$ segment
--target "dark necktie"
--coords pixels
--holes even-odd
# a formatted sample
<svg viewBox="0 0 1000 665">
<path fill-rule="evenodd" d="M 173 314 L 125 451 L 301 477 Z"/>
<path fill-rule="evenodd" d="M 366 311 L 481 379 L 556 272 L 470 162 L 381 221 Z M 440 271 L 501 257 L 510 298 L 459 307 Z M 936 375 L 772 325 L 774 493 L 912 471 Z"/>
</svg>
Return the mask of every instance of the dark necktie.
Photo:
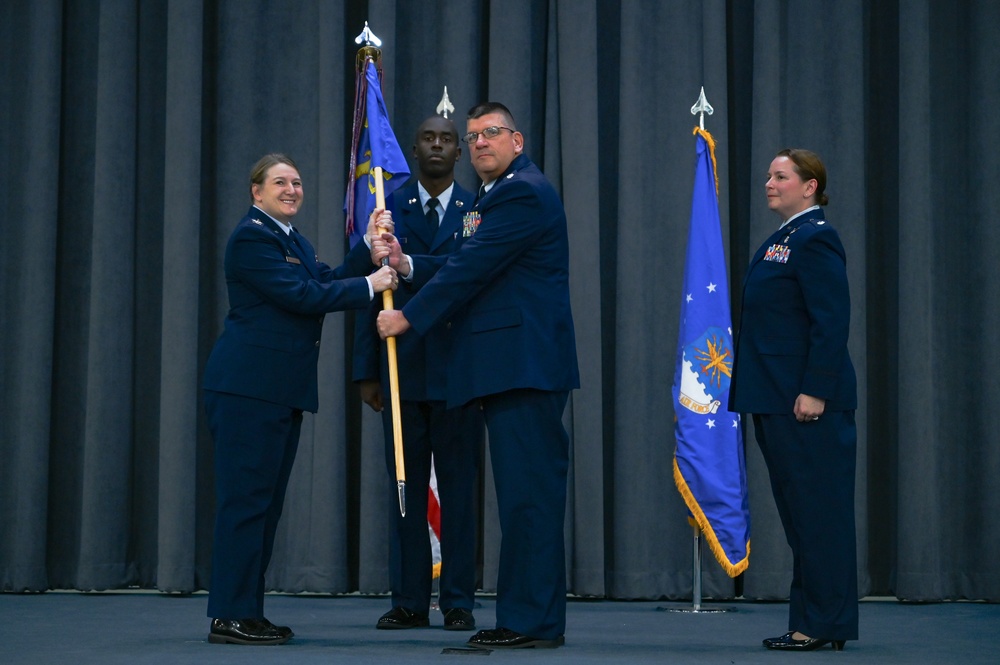
<svg viewBox="0 0 1000 665">
<path fill-rule="evenodd" d="M 427 202 L 428 209 L 425 215 L 426 222 L 432 236 L 437 232 L 439 225 L 439 215 L 437 210 L 438 200 L 437 198 L 430 198 Z"/>
</svg>

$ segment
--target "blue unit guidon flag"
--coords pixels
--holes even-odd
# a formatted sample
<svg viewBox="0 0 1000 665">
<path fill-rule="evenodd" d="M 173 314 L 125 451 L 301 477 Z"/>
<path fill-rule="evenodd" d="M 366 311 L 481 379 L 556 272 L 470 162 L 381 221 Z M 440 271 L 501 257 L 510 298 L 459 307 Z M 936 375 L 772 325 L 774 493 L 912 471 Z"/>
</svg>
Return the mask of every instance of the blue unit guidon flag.
<svg viewBox="0 0 1000 665">
<path fill-rule="evenodd" d="M 363 75 L 358 77 L 355 102 L 354 131 L 348 187 L 345 202 L 346 230 L 351 248 L 364 237 L 368 222 L 368 216 L 375 207 L 376 199 L 376 187 L 374 181 L 374 169 L 379 166 L 383 169 L 384 194 L 387 201 L 392 192 L 405 184 L 410 174 L 406 159 L 399 146 L 390 124 L 387 110 L 382 96 L 380 79 L 375 63 L 368 59 Z"/>
<path fill-rule="evenodd" d="M 744 447 L 738 414 L 727 412 L 734 353 L 726 266 L 721 231 L 713 137 L 704 130 L 695 127 L 697 156 L 686 261 L 675 374 L 673 388 L 676 446 L 674 458 L 674 480 L 694 520 L 699 527 L 715 557 L 730 577 L 736 577 L 748 567 L 750 546 L 750 525 Z"/>
</svg>

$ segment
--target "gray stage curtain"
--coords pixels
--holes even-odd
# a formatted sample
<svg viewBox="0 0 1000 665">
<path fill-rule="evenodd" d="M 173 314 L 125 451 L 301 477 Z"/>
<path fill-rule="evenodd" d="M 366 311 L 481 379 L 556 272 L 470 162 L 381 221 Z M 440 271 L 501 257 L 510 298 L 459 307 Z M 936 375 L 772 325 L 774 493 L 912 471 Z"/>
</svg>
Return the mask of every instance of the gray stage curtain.
<svg viewBox="0 0 1000 665">
<path fill-rule="evenodd" d="M 671 392 L 694 161 L 691 107 L 703 85 L 716 113 L 705 118 L 718 143 L 721 209 L 736 319 L 748 259 L 777 222 L 763 201 L 763 175 L 774 152 L 788 145 L 812 148 L 824 157 L 830 174 L 828 214 L 845 240 L 852 293 L 851 349 L 860 385 L 857 498 L 860 593 L 914 600 L 1000 599 L 1000 575 L 992 555 L 1000 545 L 1000 447 L 991 418 L 1000 408 L 999 357 L 992 339 L 1000 310 L 1000 280 L 990 268 L 1000 237 L 997 224 L 1000 126 L 996 113 L 1000 7 L 987 0 L 790 1 L 404 0 L 269 2 L 262 0 L 37 0 L 2 18 L 0 145 L 11 175 L 0 191 L 0 304 L 0 590 L 141 588 L 187 593 L 207 586 L 213 521 L 212 450 L 201 407 L 199 377 L 228 307 L 221 265 L 226 238 L 248 204 L 248 168 L 262 153 L 279 150 L 295 157 L 305 181 L 306 205 L 296 221 L 327 263 L 338 264 L 345 252 L 343 215 L 357 36 L 366 19 L 383 41 L 384 93 L 403 152 L 447 85 L 459 126 L 473 103 L 492 98 L 510 105 L 531 155 L 562 193 L 570 222 L 572 292 L 583 386 L 571 398 L 565 419 L 572 441 L 571 490 L 566 523 L 569 589 L 578 596 L 689 599 L 692 591 L 692 533 L 670 471 L 674 443 Z M 379 418 L 360 403 L 349 380 L 353 313 L 328 315 L 320 364 L 320 412 L 306 419 L 268 582 L 277 591 L 386 592 L 386 517 L 396 507 L 384 460 Z M 750 569 L 734 584 L 705 553 L 702 591 L 707 598 L 785 598 L 792 566 L 752 431 L 746 433 L 753 527 Z M 488 461 L 482 473 L 482 589 L 495 589 L 499 534 Z M 456 172 L 467 188 L 478 183 L 467 159 Z"/>
</svg>

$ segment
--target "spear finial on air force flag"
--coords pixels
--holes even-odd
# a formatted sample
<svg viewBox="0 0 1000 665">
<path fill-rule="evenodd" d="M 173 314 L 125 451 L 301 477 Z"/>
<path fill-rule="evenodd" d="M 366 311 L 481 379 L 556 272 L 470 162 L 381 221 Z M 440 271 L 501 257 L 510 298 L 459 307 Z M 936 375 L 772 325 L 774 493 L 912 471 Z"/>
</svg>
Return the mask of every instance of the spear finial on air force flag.
<svg viewBox="0 0 1000 665">
<path fill-rule="evenodd" d="M 691 115 L 699 115 L 699 124 L 701 129 L 705 130 L 704 121 L 704 117 L 705 113 L 711 115 L 714 113 L 714 109 L 708 102 L 704 90 L 703 85 L 701 88 L 700 95 L 695 105 L 691 109 Z"/>
</svg>

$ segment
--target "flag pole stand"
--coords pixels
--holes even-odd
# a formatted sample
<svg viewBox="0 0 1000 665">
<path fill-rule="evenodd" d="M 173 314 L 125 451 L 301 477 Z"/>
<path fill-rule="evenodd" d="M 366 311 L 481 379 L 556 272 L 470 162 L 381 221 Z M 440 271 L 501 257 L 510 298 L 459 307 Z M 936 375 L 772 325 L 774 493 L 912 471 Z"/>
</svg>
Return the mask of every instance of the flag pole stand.
<svg viewBox="0 0 1000 665">
<path fill-rule="evenodd" d="M 697 524 L 693 524 L 693 563 L 692 572 L 693 586 L 691 607 L 683 607 L 677 608 L 669 607 L 656 607 L 657 611 L 663 611 L 701 614 L 715 614 L 733 611 L 733 608 L 706 607 L 701 604 L 701 545 L 702 541 L 700 528 Z"/>
</svg>

